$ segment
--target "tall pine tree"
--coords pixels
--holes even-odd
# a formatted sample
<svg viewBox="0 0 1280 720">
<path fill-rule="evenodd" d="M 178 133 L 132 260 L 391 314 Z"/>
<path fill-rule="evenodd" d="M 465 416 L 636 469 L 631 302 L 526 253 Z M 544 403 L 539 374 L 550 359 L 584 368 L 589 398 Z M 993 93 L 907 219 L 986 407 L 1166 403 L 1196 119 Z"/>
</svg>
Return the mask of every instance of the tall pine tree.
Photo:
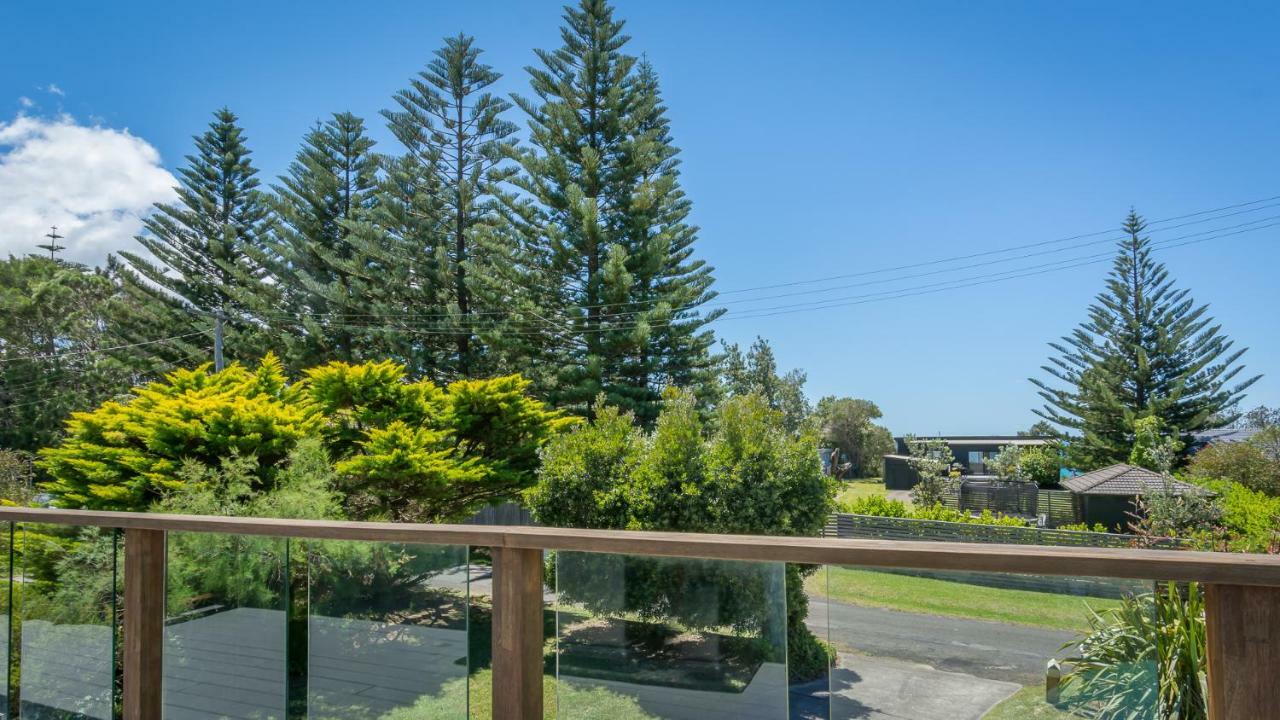
<svg viewBox="0 0 1280 720">
<path fill-rule="evenodd" d="M 629 40 L 605 0 L 582 0 L 577 8 L 566 8 L 560 49 L 537 52 L 543 67 L 528 69 L 535 98 L 516 100 L 528 115 L 531 148 L 518 155 L 523 172 L 516 183 L 536 202 L 536 217 L 526 218 L 519 227 L 536 235 L 529 243 L 544 245 L 557 294 L 547 298 L 545 322 L 552 323 L 561 376 L 553 401 L 583 413 L 599 392 L 649 424 L 657 417 L 663 385 L 688 383 L 709 377 L 711 335 L 704 328 L 715 317 L 697 309 L 712 298 L 710 268 L 691 258 L 696 229 L 686 223 L 690 205 L 679 186 L 677 165 L 654 72 L 621 50 Z"/>
<path fill-rule="evenodd" d="M 264 332 L 255 312 L 273 305 L 273 288 L 262 280 L 267 276 L 266 238 L 272 218 L 267 198 L 261 191 L 237 117 L 227 108 L 217 111 L 206 132 L 195 137 L 196 152 L 186 158 L 188 166 L 180 170 L 176 204 L 156 204 L 156 210 L 144 222 L 144 234 L 136 239 L 152 256 L 121 252 L 124 263 L 118 268 L 130 293 L 159 300 L 167 311 L 137 320 L 126 332 L 141 338 L 155 337 L 155 327 L 185 332 L 211 329 L 216 314 L 225 318 L 227 360 L 256 358 L 270 346 L 269 334 Z M 138 352 L 181 361 L 188 348 L 171 349 L 167 344 L 155 344 L 138 348 Z"/>
<path fill-rule="evenodd" d="M 502 76 L 479 60 L 482 51 L 475 46 L 473 38 L 461 34 L 446 39 L 426 68 L 395 96 L 399 109 L 384 112 L 390 130 L 406 149 L 412 165 L 406 168 L 430 175 L 429 185 L 439 190 L 441 245 L 435 249 L 437 302 L 444 305 L 447 316 L 421 316 L 424 327 L 451 334 L 454 352 L 449 364 L 449 374 L 464 377 L 482 375 L 492 369 L 480 340 L 497 316 L 510 310 L 509 306 L 488 304 L 489 292 L 477 292 L 476 285 L 485 286 L 494 264 L 491 239 L 498 225 L 498 207 L 504 184 L 514 170 L 501 165 L 514 144 L 515 125 L 502 117 L 511 104 L 486 90 Z"/>
<path fill-rule="evenodd" d="M 1144 220 L 1132 210 L 1122 226 L 1125 236 L 1120 242 L 1105 289 L 1089 308 L 1089 319 L 1059 343 L 1050 343 L 1056 353 L 1042 369 L 1051 377 L 1031 380 L 1046 404 L 1035 413 L 1075 433 L 1069 444 L 1070 462 L 1083 471 L 1126 460 L 1133 444 L 1135 421 L 1145 417 L 1158 417 L 1165 426 L 1183 434 L 1225 425 L 1235 418 L 1234 408 L 1257 376 L 1236 383 L 1245 349 L 1236 350 L 1207 312 L 1208 305 L 1196 305 L 1186 289 L 1176 289 L 1164 265 L 1154 260 Z"/>
<path fill-rule="evenodd" d="M 286 356 L 294 368 L 309 367 L 330 360 L 354 361 L 362 358 L 361 328 L 370 323 L 368 303 L 356 292 L 365 273 L 349 239 L 352 224 L 365 218 L 374 203 L 377 184 L 378 160 L 361 119 L 349 113 L 338 113 L 308 133 L 296 157 L 276 188 L 277 230 L 272 239 L 272 270 L 281 294 L 279 310 L 267 314 L 267 324 L 290 342 Z"/>
</svg>

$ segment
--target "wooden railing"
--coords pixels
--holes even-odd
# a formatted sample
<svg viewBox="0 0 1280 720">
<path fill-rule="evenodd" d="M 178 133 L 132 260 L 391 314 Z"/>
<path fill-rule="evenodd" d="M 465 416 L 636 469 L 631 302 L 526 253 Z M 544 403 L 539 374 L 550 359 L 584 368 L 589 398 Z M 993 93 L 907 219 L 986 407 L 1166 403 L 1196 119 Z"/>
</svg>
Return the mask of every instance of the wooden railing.
<svg viewBox="0 0 1280 720">
<path fill-rule="evenodd" d="M 1211 719 L 1240 720 L 1280 716 L 1280 597 L 1280 556 L 1153 550 L 952 543 L 558 529 L 554 528 L 312 521 L 19 508 L 0 508 L 0 522 L 28 522 L 124 529 L 124 716 L 130 720 L 154 720 L 161 717 L 165 606 L 165 533 L 192 532 L 317 539 L 479 546 L 491 548 L 494 565 L 492 695 L 494 717 L 506 720 L 542 719 L 543 628 L 542 551 L 554 550 L 710 559 L 1158 580 L 1204 583 L 1206 590 L 1206 617 Z"/>
</svg>

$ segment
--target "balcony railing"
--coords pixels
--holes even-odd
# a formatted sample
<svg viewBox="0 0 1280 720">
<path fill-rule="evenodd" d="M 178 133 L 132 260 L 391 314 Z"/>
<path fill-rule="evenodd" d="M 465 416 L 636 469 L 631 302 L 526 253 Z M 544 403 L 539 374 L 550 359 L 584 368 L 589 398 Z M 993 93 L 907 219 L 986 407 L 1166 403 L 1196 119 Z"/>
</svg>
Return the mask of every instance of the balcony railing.
<svg viewBox="0 0 1280 720">
<path fill-rule="evenodd" d="M 1176 551 L 502 527 L 287 520 L 0 507 L 9 541 L 10 691 L 22 700 L 0 704 L 30 718 L 258 717 L 411 718 L 464 717 L 491 703 L 491 717 L 507 720 L 541 720 L 545 711 L 547 574 L 544 553 L 555 551 L 553 610 L 557 643 L 553 672 L 581 675 L 559 698 L 559 717 L 628 717 L 601 699 L 643 672 L 651 688 L 642 717 L 787 717 L 784 563 L 853 567 L 874 572 L 990 574 L 1198 583 L 1204 588 L 1209 710 L 1213 720 L 1280 718 L 1280 557 Z M 60 591 L 38 592 L 42 546 L 67 548 L 65 532 L 93 527 L 104 554 L 82 553 L 87 571 L 77 573 L 66 553 L 55 558 L 64 577 Z M 491 586 L 487 590 L 491 640 L 479 648 L 469 606 L 476 575 L 469 548 L 491 557 Z M 640 638 L 659 660 L 631 653 L 637 626 L 653 619 L 654 607 L 688 618 L 659 639 Z M 110 599 L 97 621 L 60 616 L 58 602 L 76 603 L 105 587 Z M 490 692 L 475 687 L 449 697 L 448 680 L 474 678 L 474 655 L 489 656 Z M 636 610 L 636 579 L 676 585 Z M 673 650 L 696 624 L 715 638 L 682 655 Z M 429 583 L 457 601 L 424 603 L 410 596 Z M 744 648 L 742 668 L 710 656 L 725 648 Z M 373 587 L 390 568 L 411 583 Z M 437 693 L 416 706 L 411 700 L 427 684 Z M 242 598 L 242 606 L 229 611 L 221 596 Z M 217 574 L 220 584 L 212 590 L 198 579 Z M 308 570 L 299 576 L 288 569 L 301 561 Z M 574 710 L 595 701 L 595 715 Z M 623 560 L 648 559 L 639 567 Z"/>
</svg>

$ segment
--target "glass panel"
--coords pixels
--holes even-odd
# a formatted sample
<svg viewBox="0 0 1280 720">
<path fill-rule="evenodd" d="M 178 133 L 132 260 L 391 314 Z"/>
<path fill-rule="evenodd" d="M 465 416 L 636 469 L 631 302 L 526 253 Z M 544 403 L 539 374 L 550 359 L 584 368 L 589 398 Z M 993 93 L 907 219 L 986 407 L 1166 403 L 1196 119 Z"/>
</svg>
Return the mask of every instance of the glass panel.
<svg viewBox="0 0 1280 720">
<path fill-rule="evenodd" d="M 557 612 L 556 623 L 557 713 L 563 719 L 696 718 L 700 720 L 778 719 L 787 717 L 786 574 L 783 564 L 660 558 L 568 552 L 556 553 Z"/>
<path fill-rule="evenodd" d="M 256 720 L 283 720 L 285 704 L 285 575 L 286 539 L 199 533 L 168 533 L 166 561 L 167 617 L 163 691 L 165 719 L 178 720 L 213 718 L 252 718 Z"/>
<path fill-rule="evenodd" d="M 800 606 L 787 605 L 788 615 L 804 623 L 806 633 L 788 632 L 788 649 L 790 717 L 794 720 L 829 720 L 833 717 L 831 709 L 831 680 L 835 656 L 831 643 L 829 609 L 827 598 L 829 594 L 829 568 L 825 566 L 799 565 L 795 569 L 800 575 L 798 582 L 804 593 L 787 597 L 801 597 L 804 604 Z"/>
<path fill-rule="evenodd" d="M 825 589 L 812 579 L 807 583 L 816 607 L 825 595 L 831 636 L 838 655 L 832 679 L 832 718 L 895 718 L 925 720 L 936 718 L 983 718 L 990 720 L 1025 718 L 1155 718 L 1156 676 L 1154 604 L 1152 583 L 1094 578 L 832 567 Z"/>
<path fill-rule="evenodd" d="M 20 590 L 17 597 L 20 628 L 20 717 L 36 720 L 108 720 L 112 717 L 114 680 L 113 666 L 117 589 L 117 533 L 99 529 L 22 523 L 16 535 L 21 573 L 15 580 Z"/>
<path fill-rule="evenodd" d="M 466 547 L 331 541 L 309 543 L 308 690 L 308 718 L 330 720 L 440 720 L 467 717 L 467 624 L 468 580 Z"/>
<path fill-rule="evenodd" d="M 3 565 L 4 588 L 0 588 L 0 660 L 6 670 L 4 679 L 0 679 L 0 719 L 6 719 L 10 717 L 9 711 L 8 680 L 11 674 L 10 636 L 11 638 L 10 611 L 14 589 L 12 569 L 15 552 L 13 523 L 0 523 L 0 561 Z"/>
</svg>

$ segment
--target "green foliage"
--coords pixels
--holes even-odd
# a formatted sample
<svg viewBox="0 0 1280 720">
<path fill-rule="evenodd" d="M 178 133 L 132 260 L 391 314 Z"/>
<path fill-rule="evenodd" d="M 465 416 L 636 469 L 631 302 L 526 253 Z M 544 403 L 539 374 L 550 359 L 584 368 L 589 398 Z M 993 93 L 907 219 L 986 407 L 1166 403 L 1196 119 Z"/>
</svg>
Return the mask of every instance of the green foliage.
<svg viewBox="0 0 1280 720">
<path fill-rule="evenodd" d="M 1204 675 L 1206 671 L 1206 642 L 1203 596 L 1195 582 L 1184 588 L 1169 582 L 1159 592 L 1126 598 L 1120 607 L 1091 615 L 1091 631 L 1078 643 L 1075 656 L 1066 659 L 1074 668 L 1064 679 L 1064 688 L 1075 690 L 1070 700 L 1091 716 L 1106 720 L 1203 720 L 1207 715 Z"/>
<path fill-rule="evenodd" d="M 356 516 L 425 521 L 455 519 L 489 503 L 512 497 L 534 482 L 539 448 L 570 421 L 527 395 L 528 382 L 516 376 L 455 382 L 444 390 L 427 381 L 405 382 L 405 367 L 389 362 L 359 364 L 333 363 L 306 371 L 304 382 L 289 384 L 278 361 L 270 356 L 253 372 L 236 364 L 217 374 L 204 367 L 174 372 L 165 381 L 137 389 L 134 396 L 72 417 L 66 443 L 43 451 L 40 465 L 53 479 L 47 486 L 60 506 L 136 510 L 200 480 L 188 464 L 219 472 L 225 459 L 236 457 L 237 477 L 249 472 L 245 490 L 256 493 L 276 487 L 287 456 L 306 438 L 317 438 L 334 464 L 347 512 Z M 309 457 L 312 465 L 328 463 Z"/>
<path fill-rule="evenodd" d="M 494 365 L 478 336 L 493 325 L 490 313 L 510 310 L 500 283 L 494 279 L 494 266 L 509 259 L 502 246 L 511 244 L 505 233 L 498 243 L 494 235 L 500 231 L 496 211 L 506 192 L 504 185 L 515 171 L 501 162 L 513 150 L 516 126 L 502 117 L 512 106 L 500 96 L 487 91 L 502 76 L 480 60 L 481 51 L 470 36 L 448 37 L 424 70 L 394 97 L 398 109 L 383 112 L 391 132 L 407 151 L 406 175 L 417 177 L 421 188 L 438 188 L 447 201 L 439 204 L 436 221 L 445 232 L 432 234 L 437 303 L 448 311 L 433 324 L 454 345 L 446 360 L 452 377 L 471 377 Z"/>
<path fill-rule="evenodd" d="M 843 464 L 847 463 L 839 477 L 870 477 L 880 474 L 883 456 L 894 452 L 895 443 L 888 429 L 871 422 L 883 415 L 876 404 L 868 400 L 849 398 L 838 398 L 829 396 L 821 399 L 817 405 L 815 413 L 822 435 L 821 443 L 823 447 L 839 449 Z"/>
<path fill-rule="evenodd" d="M 745 355 L 737 344 L 725 343 L 721 366 L 722 393 L 730 397 L 752 394 L 761 395 L 772 409 L 782 414 L 784 427 L 790 432 L 798 432 L 811 413 L 809 403 L 803 391 L 807 378 L 802 370 L 794 369 L 780 375 L 776 359 L 768 341 L 758 336 Z"/>
<path fill-rule="evenodd" d="M 884 517 L 908 517 L 910 512 L 906 504 L 899 500 L 891 499 L 881 495 L 871 495 L 855 499 L 842 505 L 839 510 L 846 513 Z"/>
<path fill-rule="evenodd" d="M 0 262 L 0 448 L 33 451 L 60 438 L 63 422 L 72 411 L 88 408 L 129 385 L 132 367 L 107 354 L 88 351 L 115 344 L 109 330 L 125 303 L 109 273 L 75 264 L 38 257 L 10 258 Z M 148 367 L 144 362 L 136 369 L 143 370 Z"/>
<path fill-rule="evenodd" d="M 183 484 L 179 471 L 188 460 L 213 468 L 234 454 L 251 459 L 255 484 L 271 486 L 279 465 L 300 439 L 317 432 L 321 419 L 312 407 L 301 401 L 299 389 L 287 386 L 281 362 L 269 355 L 255 371 L 233 364 L 221 373 L 210 373 L 207 366 L 171 372 L 165 380 L 137 388 L 131 398 L 107 402 L 95 410 L 73 414 L 67 425 L 67 439 L 60 445 L 42 450 L 38 464 L 52 479 L 45 487 L 62 507 L 96 509 L 141 510 Z"/>
<path fill-rule="evenodd" d="M 632 415 L 597 402 L 594 421 L 559 436 L 546 446 L 539 483 L 526 497 L 538 521 L 555 526 L 785 535 L 816 535 L 821 529 L 832 506 L 835 484 L 823 475 L 814 452 L 815 434 L 794 435 L 784 427 L 782 416 L 757 394 L 728 398 L 716 411 L 709 436 L 700 421 L 693 395 L 672 391 L 652 433 L 640 431 Z M 766 590 L 748 577 L 725 583 L 734 570 L 723 563 L 685 563 L 679 573 L 654 559 L 635 558 L 620 570 L 604 561 L 581 569 L 573 583 L 560 582 L 560 587 L 595 588 L 565 599 L 589 604 L 616 597 L 604 587 L 625 588 L 624 608 L 643 617 L 672 617 L 695 630 L 721 625 L 765 629 Z M 788 625 L 800 657 L 815 659 L 820 665 L 792 665 L 792 672 L 811 677 L 826 667 L 820 645 L 794 637 L 803 628 L 804 606 L 794 597 L 788 608 Z M 789 596 L 802 584 L 800 570 L 788 571 L 786 584 Z"/>
<path fill-rule="evenodd" d="M 1041 488 L 1054 487 L 1059 484 L 1062 461 L 1060 447 L 1054 443 L 1046 445 L 1025 447 L 1022 452 L 1020 465 L 1023 476 L 1029 481 L 1037 483 Z"/>
<path fill-rule="evenodd" d="M 1177 492 L 1170 483 L 1162 488 L 1148 492 L 1137 499 L 1136 520 L 1130 524 L 1131 531 L 1143 538 L 1192 538 L 1214 530 L 1219 526 L 1222 518 L 1222 509 L 1215 498 L 1207 492 Z"/>
<path fill-rule="evenodd" d="M 930 506 L 911 508 L 901 501 L 887 498 L 883 496 L 866 496 L 846 503 L 840 508 L 841 512 L 862 515 L 940 521 L 983 525 L 1025 527 L 1028 525 L 1027 521 L 1019 517 L 993 513 L 988 509 L 977 515 L 972 515 L 938 504 Z"/>
<path fill-rule="evenodd" d="M 623 51 L 628 39 L 605 0 L 584 0 L 565 9 L 559 49 L 538 51 L 539 65 L 528 69 L 533 96 L 515 99 L 528 116 L 529 147 L 513 154 L 522 172 L 513 182 L 528 200 L 507 203 L 522 242 L 542 260 L 537 282 L 546 283 L 539 314 L 564 330 L 547 336 L 560 374 L 549 395 L 555 404 L 586 414 L 595 396 L 603 392 L 610 403 L 632 411 L 648 427 L 659 414 L 662 386 L 697 387 L 710 379 L 712 334 L 706 327 L 721 311 L 704 312 L 698 309 L 713 298 L 711 269 L 692 255 L 698 229 L 687 221 L 692 207 L 679 184 L 678 161 L 654 69 Z"/>
<path fill-rule="evenodd" d="M 352 224 L 364 220 L 376 202 L 378 160 L 362 119 L 345 112 L 336 114 L 307 133 L 295 158 L 274 188 L 273 207 L 279 220 L 268 239 L 270 251 L 269 270 L 281 293 L 279 304 L 264 314 L 272 331 L 285 339 L 290 368 L 297 369 L 329 360 L 352 360 L 383 349 L 361 328 L 352 328 L 349 321 L 373 311 L 363 291 L 369 280 L 350 238 Z"/>
<path fill-rule="evenodd" d="M 911 491 L 913 503 L 919 507 L 929 507 L 940 504 L 952 486 L 951 474 L 955 459 L 948 444 L 943 439 L 918 439 L 913 436 L 907 436 L 906 441 L 910 454 L 908 464 L 919 475 L 919 480 Z"/>
<path fill-rule="evenodd" d="M 1022 482 L 1034 482 L 1041 487 L 1051 487 L 1059 484 L 1061 459 L 1057 445 L 1050 444 L 1038 446 L 1009 445 L 1002 447 L 996 457 L 987 462 L 997 476 L 1004 480 Z"/>
<path fill-rule="evenodd" d="M 1062 530 L 1104 533 L 1109 532 L 1109 529 L 1103 524 L 1099 522 L 1090 525 L 1081 521 L 1080 523 L 1071 523 L 1059 525 L 1057 529 Z"/>
<path fill-rule="evenodd" d="M 1124 223 L 1125 238 L 1120 241 L 1106 288 L 1089 308 L 1087 321 L 1059 343 L 1050 343 L 1055 353 L 1044 368 L 1049 378 L 1032 380 L 1046 404 L 1036 414 L 1074 433 L 1068 446 L 1070 465 L 1084 471 L 1124 461 L 1130 452 L 1138 418 L 1157 417 L 1165 427 L 1189 433 L 1230 423 L 1234 406 L 1257 377 L 1237 381 L 1243 349 L 1236 350 L 1207 314 L 1207 305 L 1196 306 L 1186 290 L 1177 290 L 1164 266 L 1152 258 L 1152 249 L 1142 218 L 1132 211 Z"/>
<path fill-rule="evenodd" d="M 556 527 L 577 527 L 625 529 L 631 527 L 630 504 L 626 484 L 639 467 L 645 445 L 643 433 L 634 425 L 633 417 L 616 408 L 597 402 L 592 422 L 579 425 L 551 441 L 543 452 L 543 464 L 538 474 L 539 480 L 526 496 L 526 501 L 541 523 Z"/>
<path fill-rule="evenodd" d="M 1205 549 L 1225 550 L 1234 552 L 1271 553 L 1280 551 L 1280 498 L 1254 490 L 1243 484 L 1229 480 L 1203 480 L 1202 485 L 1218 495 L 1217 502 L 1221 509 L 1220 521 L 1225 533 L 1225 547 L 1215 545 Z"/>
<path fill-rule="evenodd" d="M 35 477 L 32 457 L 26 452 L 0 449 L 0 505 L 28 506 L 35 495 Z"/>
<path fill-rule="evenodd" d="M 184 333 L 211 329 L 211 314 L 225 315 L 228 358 L 245 360 L 260 357 L 272 341 L 257 321 L 263 311 L 278 307 L 277 287 L 264 281 L 268 276 L 267 234 L 272 220 L 271 206 L 259 185 L 244 134 L 235 114 L 225 107 L 217 111 L 207 130 L 195 138 L 196 152 L 187 157 L 187 166 L 178 171 L 177 203 L 156 205 L 155 212 L 144 218 L 144 234 L 136 238 L 150 256 L 122 251 L 123 265 L 118 267 L 128 291 L 158 308 L 151 315 L 120 323 L 122 334 L 138 336 L 140 340 L 155 340 L 154 318 L 159 317 L 163 326 Z M 191 349 L 154 343 L 136 351 L 167 361 L 180 361 L 192 354 Z"/>
<path fill-rule="evenodd" d="M 1196 480 L 1223 479 L 1238 483 L 1248 488 L 1274 496 L 1280 496 L 1280 458 L 1269 455 L 1265 449 L 1265 435 L 1260 439 L 1257 435 L 1246 442 L 1210 444 L 1193 455 L 1187 467 L 1187 475 Z"/>
<path fill-rule="evenodd" d="M 1170 472 L 1183 445 L 1173 434 L 1166 432 L 1167 428 L 1159 417 L 1147 416 L 1135 420 L 1133 424 L 1134 438 L 1133 445 L 1128 460 L 1129 464 L 1165 473 Z"/>
</svg>

